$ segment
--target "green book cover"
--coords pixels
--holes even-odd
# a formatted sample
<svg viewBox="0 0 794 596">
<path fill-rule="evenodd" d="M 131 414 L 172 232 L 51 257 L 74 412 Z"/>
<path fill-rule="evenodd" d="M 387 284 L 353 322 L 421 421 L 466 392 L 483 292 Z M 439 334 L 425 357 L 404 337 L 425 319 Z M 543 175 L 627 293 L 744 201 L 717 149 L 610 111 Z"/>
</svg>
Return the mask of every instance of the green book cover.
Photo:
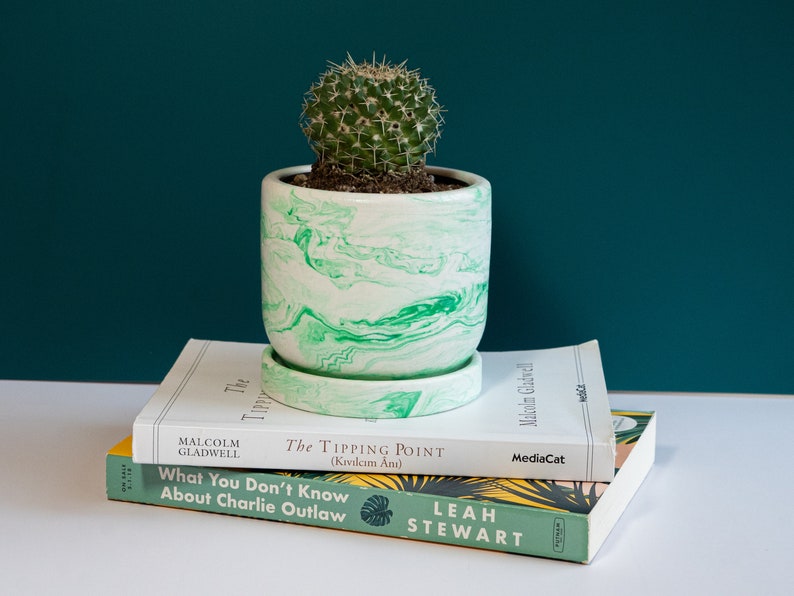
<svg viewBox="0 0 794 596">
<path fill-rule="evenodd" d="M 106 474 L 108 499 L 197 510 L 463 546 L 588 563 L 593 558 L 651 468 L 654 459 L 656 419 L 653 412 L 613 411 L 617 450 L 615 479 L 610 483 L 440 476 L 295 472 L 133 463 L 129 437 L 108 451 Z"/>
</svg>

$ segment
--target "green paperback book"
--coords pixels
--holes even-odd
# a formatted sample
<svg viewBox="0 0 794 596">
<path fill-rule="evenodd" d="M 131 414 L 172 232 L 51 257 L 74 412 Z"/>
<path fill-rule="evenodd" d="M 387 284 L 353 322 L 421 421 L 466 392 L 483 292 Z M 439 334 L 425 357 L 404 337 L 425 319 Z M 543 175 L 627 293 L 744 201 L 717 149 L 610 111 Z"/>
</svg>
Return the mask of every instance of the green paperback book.
<svg viewBox="0 0 794 596">
<path fill-rule="evenodd" d="M 615 479 L 610 483 L 440 476 L 277 471 L 133 463 L 130 436 L 107 452 L 106 481 L 108 499 L 227 514 L 484 549 L 585 563 L 590 563 L 652 467 L 655 455 L 656 416 L 653 412 L 613 411 L 617 451 Z"/>
</svg>

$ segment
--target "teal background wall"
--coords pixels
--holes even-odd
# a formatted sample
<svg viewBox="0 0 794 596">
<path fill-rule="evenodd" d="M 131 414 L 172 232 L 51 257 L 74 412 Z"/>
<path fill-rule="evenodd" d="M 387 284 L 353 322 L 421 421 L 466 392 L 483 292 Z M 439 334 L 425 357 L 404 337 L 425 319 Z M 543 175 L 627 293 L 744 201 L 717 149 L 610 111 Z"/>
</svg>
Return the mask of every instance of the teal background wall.
<svg viewBox="0 0 794 596">
<path fill-rule="evenodd" d="M 447 110 L 446 128 L 431 163 L 475 171 L 489 178 L 494 188 L 493 261 L 488 325 L 482 350 L 542 348 L 599 338 L 610 389 L 632 390 L 794 393 L 791 369 L 794 332 L 794 242 L 794 2 L 684 2 L 680 1 L 444 3 L 404 0 L 398 3 L 149 1 L 32 2 L 5 2 L 0 10 L 0 250 L 0 378 L 137 381 L 159 381 L 189 337 L 266 342 L 260 318 L 258 240 L 260 179 L 270 170 L 313 160 L 297 125 L 303 93 L 330 61 L 386 55 L 429 76 Z"/>
</svg>

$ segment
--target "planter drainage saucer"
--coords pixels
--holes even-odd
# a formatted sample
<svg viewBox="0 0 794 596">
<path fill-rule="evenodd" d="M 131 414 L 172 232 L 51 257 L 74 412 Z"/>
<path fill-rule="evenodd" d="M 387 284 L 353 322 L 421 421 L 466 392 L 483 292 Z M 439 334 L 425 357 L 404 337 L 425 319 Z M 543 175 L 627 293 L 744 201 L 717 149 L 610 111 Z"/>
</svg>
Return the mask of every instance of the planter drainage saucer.
<svg viewBox="0 0 794 596">
<path fill-rule="evenodd" d="M 476 351 L 466 365 L 457 370 L 436 376 L 408 379 L 368 380 L 352 379 L 324 376 L 292 369 L 281 360 L 269 344 L 262 354 L 262 390 L 270 397 L 276 401 L 295 408 L 320 414 L 358 418 L 402 418 L 435 414 L 456 408 L 471 402 L 480 394 L 482 381 L 482 358 Z"/>
</svg>

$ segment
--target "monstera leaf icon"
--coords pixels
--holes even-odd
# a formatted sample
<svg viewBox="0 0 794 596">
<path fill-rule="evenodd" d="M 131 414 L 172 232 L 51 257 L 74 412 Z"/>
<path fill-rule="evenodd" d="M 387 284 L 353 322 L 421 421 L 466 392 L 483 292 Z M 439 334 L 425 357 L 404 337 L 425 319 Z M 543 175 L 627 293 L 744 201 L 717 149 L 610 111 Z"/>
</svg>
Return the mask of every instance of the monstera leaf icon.
<svg viewBox="0 0 794 596">
<path fill-rule="evenodd" d="M 389 499 L 381 495 L 375 495 L 368 498 L 362 506 L 360 514 L 363 521 L 369 525 L 374 526 L 384 526 L 390 523 L 393 513 L 389 508 Z"/>
</svg>

